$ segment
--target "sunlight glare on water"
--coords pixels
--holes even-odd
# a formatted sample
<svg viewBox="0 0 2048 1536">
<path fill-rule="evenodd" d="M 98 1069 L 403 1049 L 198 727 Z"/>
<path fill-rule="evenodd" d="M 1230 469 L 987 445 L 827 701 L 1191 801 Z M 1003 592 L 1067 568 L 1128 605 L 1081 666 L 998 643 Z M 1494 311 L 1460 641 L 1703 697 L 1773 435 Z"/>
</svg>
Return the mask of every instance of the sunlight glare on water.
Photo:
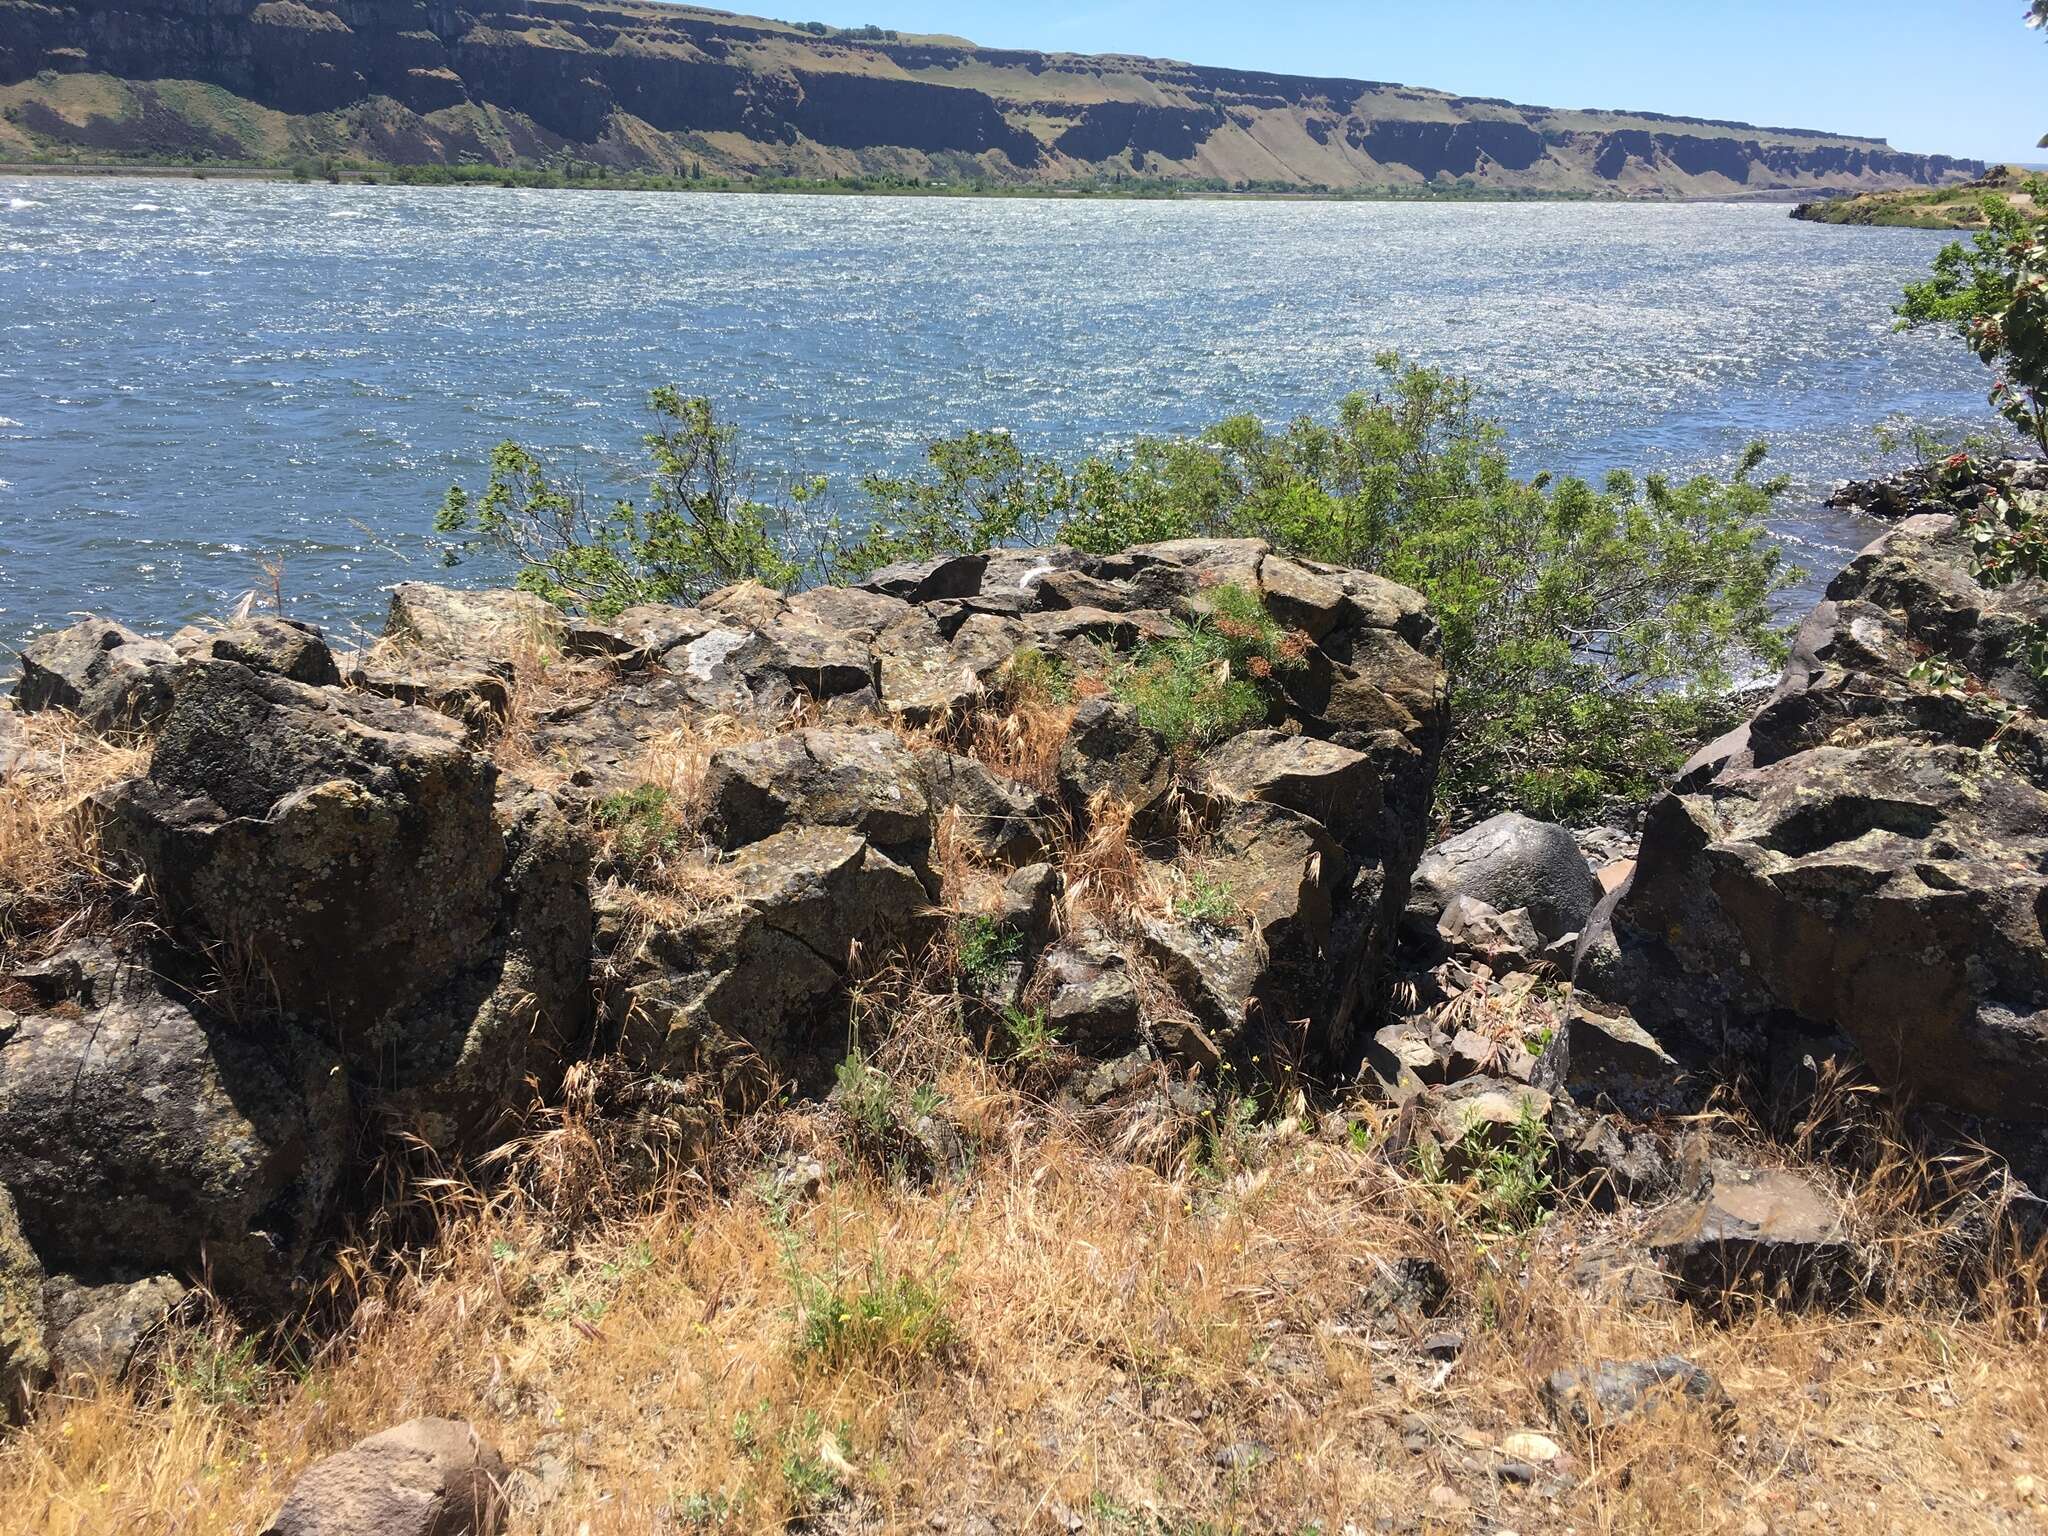
<svg viewBox="0 0 2048 1536">
<path fill-rule="evenodd" d="M 374 623 L 389 583 L 438 570 L 422 537 L 447 483 L 477 474 L 496 440 L 600 455 L 629 475 L 650 384 L 711 395 L 743 427 L 746 456 L 767 477 L 906 466 L 930 436 L 1007 425 L 1032 449 L 1069 454 L 1248 410 L 1272 419 L 1329 409 L 1387 347 L 1482 378 L 1522 470 L 1721 469 L 1756 435 L 1799 486 L 1781 531 L 1820 584 L 1870 529 L 1817 506 L 1828 482 L 1879 467 L 1871 426 L 1898 412 L 1941 425 L 1986 425 L 1983 370 L 1952 340 L 1892 333 L 1888 306 L 1943 242 L 1937 234 L 1799 225 L 1778 205 L 1238 203 L 796 197 L 368 187 L 117 178 L 0 178 L 0 645 L 89 610 L 157 631 L 226 607 L 281 553 L 291 613 L 331 624 Z"/>
</svg>

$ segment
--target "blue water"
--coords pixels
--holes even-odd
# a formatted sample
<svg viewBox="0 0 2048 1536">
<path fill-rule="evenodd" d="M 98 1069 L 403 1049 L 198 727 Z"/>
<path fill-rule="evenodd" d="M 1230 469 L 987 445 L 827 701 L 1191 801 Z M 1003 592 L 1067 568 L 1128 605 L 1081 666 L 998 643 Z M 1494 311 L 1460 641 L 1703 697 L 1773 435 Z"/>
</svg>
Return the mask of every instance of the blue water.
<svg viewBox="0 0 2048 1536">
<path fill-rule="evenodd" d="M 1879 466 L 1871 426 L 1899 412 L 1944 425 L 1985 424 L 1983 370 L 1948 338 L 1893 334 L 1887 307 L 1942 243 L 1935 234 L 1806 226 L 1758 205 L 1073 203 L 499 191 L 110 179 L 0 178 L 0 646 L 89 610 L 157 630 L 228 608 L 281 555 L 288 611 L 337 626 L 376 619 L 386 584 L 437 569 L 422 536 L 449 480 L 470 477 L 499 438 L 591 455 L 595 482 L 632 462 L 648 385 L 669 380 L 722 402 L 763 478 L 904 465 L 931 435 L 1006 424 L 1035 449 L 1073 452 L 1248 410 L 1273 418 L 1329 408 L 1387 347 L 1483 377 L 1523 469 L 1720 468 L 1758 434 L 1801 487 L 1780 531 L 1821 581 L 1870 531 L 1817 505 L 1828 482 Z"/>
</svg>

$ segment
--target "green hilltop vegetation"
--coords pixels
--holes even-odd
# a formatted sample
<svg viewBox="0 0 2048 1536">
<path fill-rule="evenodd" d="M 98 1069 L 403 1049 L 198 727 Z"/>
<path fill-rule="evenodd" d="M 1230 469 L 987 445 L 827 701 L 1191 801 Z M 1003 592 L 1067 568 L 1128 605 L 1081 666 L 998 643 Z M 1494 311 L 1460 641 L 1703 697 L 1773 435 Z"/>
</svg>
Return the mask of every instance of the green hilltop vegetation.
<svg viewBox="0 0 2048 1536">
<path fill-rule="evenodd" d="M 1840 225 L 1951 230 L 1977 230 L 1989 227 L 1990 217 L 1985 208 L 1986 198 L 2001 197 L 2024 211 L 2035 213 L 2048 209 L 2048 174 L 2003 164 L 1981 177 L 1959 185 L 1928 189 L 1897 189 L 1829 198 L 1798 204 L 1793 216 L 1802 220 Z"/>
</svg>

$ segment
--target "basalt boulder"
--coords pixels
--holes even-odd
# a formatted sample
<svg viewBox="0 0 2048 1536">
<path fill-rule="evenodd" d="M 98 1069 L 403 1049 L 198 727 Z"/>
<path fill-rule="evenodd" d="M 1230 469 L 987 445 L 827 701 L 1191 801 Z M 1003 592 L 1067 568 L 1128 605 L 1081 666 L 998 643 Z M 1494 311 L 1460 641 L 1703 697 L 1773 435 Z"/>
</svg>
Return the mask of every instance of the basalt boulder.
<svg viewBox="0 0 2048 1536">
<path fill-rule="evenodd" d="M 317 1462 L 300 1476 L 262 1536 L 493 1536 L 504 1525 L 506 1468 L 497 1451 L 467 1422 L 430 1418 L 415 1420 L 367 1438 L 346 1451 Z"/>
<path fill-rule="evenodd" d="M 704 909 L 683 920 L 646 922 L 621 907 L 604 912 L 599 926 L 605 1021 L 628 1062 L 671 1079 L 704 1081 L 720 1100 L 738 1106 L 757 1104 L 779 1083 L 822 1093 L 847 1048 L 845 1019 L 828 1007 L 863 964 L 911 949 L 934 931 L 927 893 L 915 873 L 884 855 L 859 833 L 839 827 L 794 827 L 758 840 L 705 872 L 723 888 Z"/>
<path fill-rule="evenodd" d="M 145 638 L 109 620 L 88 619 L 63 629 L 37 636 L 23 649 L 15 706 L 24 713 L 57 708 L 76 714 L 90 727 L 105 734 L 134 734 L 150 729 L 170 707 L 172 675 L 180 656 L 164 641 Z"/>
<path fill-rule="evenodd" d="M 339 685 L 341 679 L 337 663 L 320 630 L 308 624 L 272 616 L 257 616 L 220 628 L 192 627 L 173 636 L 169 644 L 182 658 L 232 661 L 259 671 L 269 672 L 313 686 Z"/>
<path fill-rule="evenodd" d="M 224 1294 L 266 1305 L 283 1301 L 300 1281 L 349 1154 L 348 1084 L 333 1050 L 304 1031 L 277 1022 L 244 1037 L 226 1016 L 160 978 L 146 960 L 86 949 L 19 981 L 38 996 L 31 1011 L 0 1014 L 0 1183 L 12 1193 L 23 1233 L 45 1268 L 71 1274 L 116 1269 L 207 1275 Z"/>
<path fill-rule="evenodd" d="M 1539 936 L 1548 941 L 1581 931 L 1603 892 L 1572 831 L 1512 812 L 1495 817 L 1430 849 L 1416 870 L 1411 906 L 1439 915 L 1458 895 L 1474 899 L 1503 912 L 1525 908 Z"/>
<path fill-rule="evenodd" d="M 1922 1104 L 1960 1113 L 2036 1178 L 2048 1171 L 2048 828 L 2048 697 L 2026 661 L 2048 611 L 2048 586 L 2029 580 L 1993 589 L 1975 579 L 1969 539 L 1950 517 L 1912 517 L 1860 554 L 1801 628 L 1785 677 L 1736 742 L 1721 744 L 1649 810 L 1634 880 L 1614 899 L 1610 932 L 1589 932 L 1579 961 L 1676 1055 L 1741 1057 L 1767 1078 L 1774 1064 L 1851 1046 L 1869 1069 Z"/>
<path fill-rule="evenodd" d="M 195 659 L 179 667 L 148 775 L 102 795 L 110 843 L 144 870 L 175 933 L 245 996 L 248 1011 L 272 1010 L 319 1032 L 346 1062 L 366 1104 L 381 1107 L 439 1145 L 486 1137 L 523 1106 L 529 1078 L 545 1087 L 586 1033 L 587 902 L 581 894 L 586 856 L 576 835 L 546 804 L 499 808 L 496 768 L 466 745 L 460 727 L 436 713 L 294 682 L 231 662 Z"/>
<path fill-rule="evenodd" d="M 706 824 L 710 836 L 724 849 L 738 849 L 793 826 L 840 827 L 858 832 L 891 857 L 922 870 L 928 865 L 933 813 L 918 760 L 894 733 L 882 730 L 811 729 L 722 749 L 712 755 L 705 780 Z"/>
</svg>

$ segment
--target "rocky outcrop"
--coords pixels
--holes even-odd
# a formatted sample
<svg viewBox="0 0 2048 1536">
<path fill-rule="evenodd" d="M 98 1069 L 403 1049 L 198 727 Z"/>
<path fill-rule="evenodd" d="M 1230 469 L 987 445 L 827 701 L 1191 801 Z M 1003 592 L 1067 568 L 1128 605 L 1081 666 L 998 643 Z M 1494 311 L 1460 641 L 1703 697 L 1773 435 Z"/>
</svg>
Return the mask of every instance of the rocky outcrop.
<svg viewBox="0 0 2048 1536">
<path fill-rule="evenodd" d="M 147 639 L 113 622 L 89 619 L 33 639 L 22 653 L 21 673 L 16 692 L 18 707 L 25 712 L 54 708 L 70 711 L 101 733 L 139 733 L 154 725 L 168 709 L 171 669 L 179 659 L 177 653 L 161 641 Z"/>
<path fill-rule="evenodd" d="M 1879 140 L 1638 113 L 1555 112 L 1365 81 L 1298 77 L 1149 60 L 977 49 L 967 44 L 798 31 L 783 23 L 683 7 L 492 0 L 457 8 L 410 0 L 126 0 L 66 7 L 0 0 L 0 83 L 27 85 L 12 120 L 58 153 L 252 157 L 270 148 L 250 138 L 246 117 L 155 83 L 196 79 L 293 119 L 294 146 L 406 164 L 472 160 L 557 162 L 566 156 L 620 168 L 829 175 L 868 171 L 1052 182 L 1119 173 L 1332 189 L 1469 181 L 1495 187 L 1675 195 L 1794 188 L 1840 190 L 1949 183 L 1984 170 L 1979 162 L 1897 152 Z M 80 115 L 62 90 L 38 88 L 40 73 L 102 75 L 123 110 Z"/>
<path fill-rule="evenodd" d="M 1784 679 L 1746 727 L 1702 753 L 1647 816 L 1637 873 L 1581 947 L 1581 962 L 1678 1056 L 1736 1058 L 1767 1081 L 1839 1046 L 1918 1102 L 1974 1117 L 1981 1132 L 2037 1176 L 2048 1167 L 2048 940 L 2048 738 L 2040 721 L 2048 698 L 2030 659 L 2048 609 L 2048 587 L 2032 579 L 1990 588 L 1973 575 L 1972 541 L 1953 516 L 1912 516 L 1853 560 L 1800 630 Z"/>
</svg>

